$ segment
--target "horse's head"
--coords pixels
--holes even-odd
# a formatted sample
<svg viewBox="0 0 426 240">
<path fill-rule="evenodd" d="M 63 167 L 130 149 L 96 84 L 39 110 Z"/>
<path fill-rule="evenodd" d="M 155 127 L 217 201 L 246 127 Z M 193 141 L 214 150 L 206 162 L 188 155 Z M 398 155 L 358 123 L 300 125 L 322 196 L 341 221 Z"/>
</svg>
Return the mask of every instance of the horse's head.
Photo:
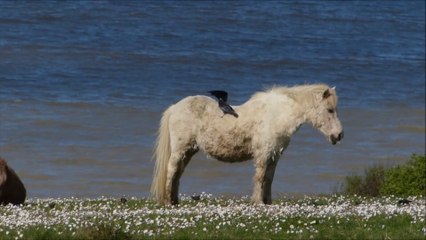
<svg viewBox="0 0 426 240">
<path fill-rule="evenodd" d="M 334 146 L 337 143 L 342 139 L 344 135 L 341 123 L 337 116 L 337 97 L 335 87 L 331 88 L 328 88 L 317 97 L 318 103 L 314 109 L 315 116 L 312 120 L 313 125 L 321 131 L 329 140 Z"/>
</svg>

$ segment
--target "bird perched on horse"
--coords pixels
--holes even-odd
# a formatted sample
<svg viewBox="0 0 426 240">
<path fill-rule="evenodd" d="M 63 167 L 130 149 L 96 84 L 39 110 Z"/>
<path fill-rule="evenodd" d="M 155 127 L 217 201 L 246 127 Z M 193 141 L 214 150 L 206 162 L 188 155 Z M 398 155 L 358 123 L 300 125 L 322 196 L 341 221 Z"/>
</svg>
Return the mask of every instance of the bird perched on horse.
<svg viewBox="0 0 426 240">
<path fill-rule="evenodd" d="M 222 117 L 226 114 L 228 114 L 232 115 L 237 118 L 238 118 L 238 114 L 235 111 L 227 102 L 228 93 L 226 91 L 220 90 L 212 90 L 214 91 L 209 91 L 210 94 L 217 98 L 219 107 L 223 112 L 224 114 Z"/>
</svg>

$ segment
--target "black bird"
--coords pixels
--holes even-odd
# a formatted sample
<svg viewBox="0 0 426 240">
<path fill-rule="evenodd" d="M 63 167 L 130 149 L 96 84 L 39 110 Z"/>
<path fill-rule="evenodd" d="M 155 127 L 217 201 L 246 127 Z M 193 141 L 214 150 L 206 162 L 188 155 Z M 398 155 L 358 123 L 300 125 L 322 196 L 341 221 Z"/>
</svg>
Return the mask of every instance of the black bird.
<svg viewBox="0 0 426 240">
<path fill-rule="evenodd" d="M 191 196 L 192 200 L 197 201 L 198 201 L 202 198 L 201 197 L 200 195 L 195 195 Z"/>
<path fill-rule="evenodd" d="M 398 201 L 398 204 L 401 205 L 408 205 L 413 201 L 406 199 L 402 199 Z"/>
<path fill-rule="evenodd" d="M 238 114 L 235 111 L 227 102 L 227 98 L 228 94 L 226 91 L 219 90 L 215 90 L 213 91 L 209 91 L 209 93 L 217 98 L 219 106 L 219 108 L 223 111 L 224 115 L 226 114 L 230 114 L 237 118 L 238 118 Z"/>
<path fill-rule="evenodd" d="M 128 201 L 125 197 L 121 197 L 120 200 L 120 202 L 124 204 Z"/>
</svg>

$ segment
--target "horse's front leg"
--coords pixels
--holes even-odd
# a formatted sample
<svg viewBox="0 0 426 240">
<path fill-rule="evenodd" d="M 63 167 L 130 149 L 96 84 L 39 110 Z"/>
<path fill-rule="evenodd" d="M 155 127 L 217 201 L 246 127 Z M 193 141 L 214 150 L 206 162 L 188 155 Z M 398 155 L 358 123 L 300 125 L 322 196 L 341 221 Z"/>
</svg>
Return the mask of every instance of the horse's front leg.
<svg viewBox="0 0 426 240">
<path fill-rule="evenodd" d="M 276 166 L 278 161 L 278 157 L 273 159 L 271 158 L 264 160 L 258 159 L 255 164 L 256 168 L 256 172 L 254 178 L 254 188 L 252 198 L 252 202 L 258 204 L 264 203 L 265 204 L 272 204 L 271 192 L 271 188 L 275 171 Z"/>
</svg>

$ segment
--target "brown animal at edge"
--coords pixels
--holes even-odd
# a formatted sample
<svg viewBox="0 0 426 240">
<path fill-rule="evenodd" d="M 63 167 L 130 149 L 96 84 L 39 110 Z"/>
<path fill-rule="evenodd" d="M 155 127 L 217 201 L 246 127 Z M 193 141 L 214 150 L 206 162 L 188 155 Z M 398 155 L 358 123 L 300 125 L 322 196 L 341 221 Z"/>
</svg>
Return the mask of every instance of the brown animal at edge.
<svg viewBox="0 0 426 240">
<path fill-rule="evenodd" d="M 11 167 L 7 165 L 6 161 L 0 157 L 0 204 L 5 205 L 9 203 L 16 205 L 24 203 L 26 196 L 26 190 L 24 185 L 15 172 Z"/>
</svg>

